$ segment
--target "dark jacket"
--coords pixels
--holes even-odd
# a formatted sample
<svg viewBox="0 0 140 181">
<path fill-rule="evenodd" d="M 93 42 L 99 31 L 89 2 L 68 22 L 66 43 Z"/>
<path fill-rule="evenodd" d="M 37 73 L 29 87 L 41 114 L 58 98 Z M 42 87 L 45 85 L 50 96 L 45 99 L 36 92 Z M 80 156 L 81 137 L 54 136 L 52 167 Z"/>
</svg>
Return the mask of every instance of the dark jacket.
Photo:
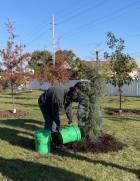
<svg viewBox="0 0 140 181">
<path fill-rule="evenodd" d="M 66 98 L 67 94 L 69 90 L 63 87 L 51 87 L 43 93 L 39 98 L 38 100 L 39 106 L 43 106 L 46 110 L 46 111 L 52 118 L 56 123 L 60 124 L 60 115 L 63 110 L 64 110 L 67 116 L 68 120 L 72 120 L 72 108 L 71 101 L 68 101 Z"/>
</svg>

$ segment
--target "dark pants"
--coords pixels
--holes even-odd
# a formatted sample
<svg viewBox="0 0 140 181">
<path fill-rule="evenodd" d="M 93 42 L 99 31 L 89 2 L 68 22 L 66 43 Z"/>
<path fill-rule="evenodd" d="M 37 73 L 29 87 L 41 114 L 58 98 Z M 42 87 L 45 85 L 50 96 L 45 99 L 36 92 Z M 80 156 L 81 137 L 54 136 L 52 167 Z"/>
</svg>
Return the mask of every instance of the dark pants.
<svg viewBox="0 0 140 181">
<path fill-rule="evenodd" d="M 60 126 L 60 124 L 55 121 L 52 115 L 48 110 L 48 105 L 45 103 L 47 102 L 45 94 L 44 93 L 39 97 L 38 102 L 38 104 L 39 106 L 45 121 L 45 124 L 44 129 L 48 129 L 54 132 L 54 131 L 58 131 L 58 130 Z M 56 125 L 56 129 L 54 130 L 52 130 L 53 123 L 57 124 Z"/>
<path fill-rule="evenodd" d="M 45 121 L 44 129 L 48 129 L 52 131 L 53 118 L 52 120 L 52 118 L 47 111 L 44 105 L 39 105 L 41 111 Z"/>
<path fill-rule="evenodd" d="M 46 107 L 44 103 L 44 99 L 45 95 L 44 93 L 42 94 L 41 94 L 38 100 L 38 104 L 42 113 L 43 117 L 45 121 L 44 129 L 48 129 L 52 131 L 52 128 L 53 120 L 48 112 Z"/>
</svg>

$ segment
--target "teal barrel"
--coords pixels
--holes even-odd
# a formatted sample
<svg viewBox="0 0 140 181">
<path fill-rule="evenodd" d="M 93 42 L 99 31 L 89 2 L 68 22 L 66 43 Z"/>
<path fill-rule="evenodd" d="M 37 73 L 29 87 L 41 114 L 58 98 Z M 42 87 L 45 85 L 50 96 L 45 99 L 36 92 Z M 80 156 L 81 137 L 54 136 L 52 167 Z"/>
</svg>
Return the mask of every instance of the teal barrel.
<svg viewBox="0 0 140 181">
<path fill-rule="evenodd" d="M 72 126 L 70 126 L 62 129 L 59 134 L 59 139 L 61 144 L 67 144 L 65 143 L 73 142 L 81 140 L 81 132 L 78 126 L 74 125 Z"/>
<path fill-rule="evenodd" d="M 50 147 L 51 135 L 51 131 L 49 130 L 45 130 L 39 129 L 41 130 L 36 130 L 34 134 L 35 140 L 35 149 L 38 153 L 43 154 L 49 153 L 50 151 Z"/>
</svg>

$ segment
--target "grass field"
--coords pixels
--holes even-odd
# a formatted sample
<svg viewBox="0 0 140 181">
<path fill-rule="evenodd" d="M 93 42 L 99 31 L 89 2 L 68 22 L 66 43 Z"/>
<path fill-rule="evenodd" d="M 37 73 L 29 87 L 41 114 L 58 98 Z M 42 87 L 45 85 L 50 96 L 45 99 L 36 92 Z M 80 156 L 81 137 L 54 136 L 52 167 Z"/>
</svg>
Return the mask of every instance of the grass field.
<svg viewBox="0 0 140 181">
<path fill-rule="evenodd" d="M 106 114 L 106 110 L 119 107 L 118 97 L 105 97 L 102 104 L 105 110 L 104 113 L 104 132 L 108 133 L 114 136 L 122 142 L 129 146 L 118 152 L 100 153 L 96 154 L 86 153 L 87 154 L 79 153 L 74 153 L 54 152 L 44 155 L 40 155 L 34 151 L 33 136 L 34 131 L 39 128 L 43 128 L 43 118 L 37 104 L 37 99 L 41 92 L 42 91 L 33 91 L 31 92 L 24 92 L 16 95 L 16 108 L 26 110 L 30 113 L 24 118 L 10 119 L 0 118 L 0 181 L 75 181 L 84 181 L 88 180 L 105 181 L 136 181 L 140 180 L 140 97 L 126 97 L 122 106 L 127 109 L 134 110 L 138 113 L 136 115 L 118 116 L 114 117 Z M 11 95 L 7 92 L 0 92 L 0 111 L 9 110 L 11 107 Z M 63 116 L 62 118 L 65 123 L 66 118 Z M 76 113 L 76 104 L 73 108 Z M 75 118 L 75 124 L 76 122 L 76 116 Z"/>
</svg>

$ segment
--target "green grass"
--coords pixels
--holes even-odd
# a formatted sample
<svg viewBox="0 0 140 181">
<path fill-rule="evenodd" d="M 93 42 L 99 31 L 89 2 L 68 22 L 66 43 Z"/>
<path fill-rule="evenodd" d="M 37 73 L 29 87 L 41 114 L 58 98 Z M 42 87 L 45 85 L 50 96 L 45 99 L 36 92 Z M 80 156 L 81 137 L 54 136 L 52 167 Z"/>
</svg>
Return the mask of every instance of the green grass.
<svg viewBox="0 0 140 181">
<path fill-rule="evenodd" d="M 66 153 L 60 152 L 54 152 L 44 155 L 40 155 L 34 151 L 34 140 L 33 134 L 36 129 L 43 128 L 43 118 L 37 104 L 38 97 L 41 93 L 41 91 L 35 91 L 31 92 L 24 92 L 16 95 L 16 108 L 26 110 L 30 113 L 24 118 L 10 119 L 0 118 L 0 181 L 72 181 L 82 181 L 86 180 L 107 181 L 138 181 L 140 178 L 140 111 L 140 97 L 126 97 L 123 103 L 124 108 L 137 111 L 137 115 L 117 117 L 107 116 L 106 110 L 119 107 L 118 97 L 105 97 L 102 103 L 105 109 L 104 118 L 104 132 L 111 134 L 124 143 L 125 143 L 129 146 L 118 152 L 100 153 L 96 154 L 86 153 L 87 154 L 79 153 L 74 153 L 70 152 Z M 1 92 L 0 97 L 0 110 L 7 110 L 11 109 L 11 95 L 7 92 Z M 62 117 L 64 125 L 66 122 L 66 118 Z M 76 112 L 76 105 L 74 105 L 74 112 Z M 76 123 L 76 116 L 75 118 L 74 117 Z"/>
</svg>

